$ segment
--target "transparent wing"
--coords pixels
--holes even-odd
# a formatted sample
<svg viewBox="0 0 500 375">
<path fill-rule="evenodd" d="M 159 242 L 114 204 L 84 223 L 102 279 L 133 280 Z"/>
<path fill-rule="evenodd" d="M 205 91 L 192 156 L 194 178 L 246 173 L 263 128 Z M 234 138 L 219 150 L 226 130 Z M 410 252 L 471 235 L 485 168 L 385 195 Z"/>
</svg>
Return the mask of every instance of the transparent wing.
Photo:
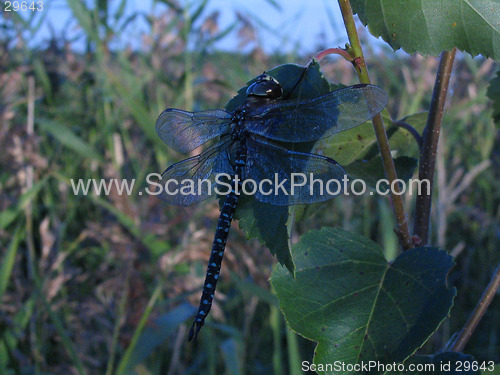
<svg viewBox="0 0 500 375">
<path fill-rule="evenodd" d="M 156 122 L 156 131 L 160 138 L 171 148 L 182 153 L 186 153 L 216 137 L 229 132 L 229 126 L 231 123 L 231 114 L 221 109 L 196 112 L 190 112 L 169 108 L 161 113 Z"/>
<path fill-rule="evenodd" d="M 176 163 L 167 168 L 162 175 L 161 186 L 156 190 L 157 194 L 161 188 L 160 198 L 171 204 L 181 206 L 188 206 L 199 202 L 216 195 L 214 189 L 217 185 L 215 179 L 217 174 L 222 173 L 233 175 L 234 171 L 230 163 L 229 148 L 234 141 L 227 139 L 208 149 L 201 154 Z"/>
<path fill-rule="evenodd" d="M 248 138 L 247 143 L 248 152 L 245 178 L 254 180 L 258 184 L 262 184 L 262 189 L 258 189 L 255 195 L 256 199 L 263 202 L 281 206 L 285 205 L 308 204 L 327 200 L 341 193 L 343 185 L 344 171 L 340 165 L 332 159 L 320 155 L 291 151 L 265 141 Z M 292 181 L 301 186 L 295 186 L 292 191 Z"/>
<path fill-rule="evenodd" d="M 255 108 L 248 112 L 246 130 L 273 140 L 288 142 L 307 142 L 317 140 L 351 128 L 369 120 L 383 109 L 387 102 L 387 96 L 384 90 L 376 86 L 370 85 L 355 85 L 312 99 L 278 101 Z"/>
</svg>

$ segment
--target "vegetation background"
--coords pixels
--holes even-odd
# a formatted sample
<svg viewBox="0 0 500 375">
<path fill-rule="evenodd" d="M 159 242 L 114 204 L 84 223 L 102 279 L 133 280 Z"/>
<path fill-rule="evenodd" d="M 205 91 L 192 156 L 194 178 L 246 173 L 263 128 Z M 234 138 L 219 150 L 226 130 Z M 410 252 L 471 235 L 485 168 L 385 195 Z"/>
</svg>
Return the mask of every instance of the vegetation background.
<svg viewBox="0 0 500 375">
<path fill-rule="evenodd" d="M 168 106 L 192 110 L 220 108 L 251 78 L 282 63 L 306 64 L 315 53 L 330 45 L 320 45 L 290 53 L 264 51 L 258 36 L 261 23 L 242 14 L 226 30 L 219 26 L 216 13 L 207 12 L 207 2 L 199 0 L 187 5 L 171 1 L 159 2 L 152 13 L 129 15 L 122 11 L 126 0 L 119 2 L 96 1 L 89 5 L 79 0 L 66 0 L 79 34 L 76 40 L 68 40 L 66 31 L 34 46 L 30 41 L 44 21 L 43 17 L 21 18 L 18 14 L 3 12 L 0 22 L 0 242 L 0 374 L 128 374 L 133 370 L 138 374 L 290 374 L 299 373 L 301 360 L 312 360 L 314 344 L 292 333 L 285 325 L 268 281 L 275 259 L 255 240 L 248 241 L 233 223 L 213 312 L 196 343 L 186 344 L 186 335 L 198 301 L 219 209 L 215 201 L 188 208 L 171 207 L 148 194 L 138 195 L 146 186 L 145 176 L 185 157 L 170 150 L 158 138 L 153 127 L 158 114 Z M 438 157 L 431 243 L 449 250 L 456 263 L 447 281 L 458 289 L 451 316 L 418 353 L 435 353 L 461 328 L 480 297 L 500 256 L 498 249 L 500 233 L 499 133 L 493 122 L 491 106 L 485 93 L 497 67 L 492 60 L 460 54 L 455 64 Z M 436 58 L 407 55 L 364 44 L 373 82 L 389 93 L 388 109 L 394 119 L 428 109 L 437 66 Z M 386 197 L 347 196 L 332 200 L 294 228 L 294 239 L 310 229 L 329 225 L 364 234 L 383 246 L 387 259 L 394 259 L 399 247 L 390 206 Z M 479 360 L 500 361 L 500 298 L 496 298 L 464 351 Z M 114 187 L 108 196 L 74 194 L 70 179 L 137 179 L 132 195 L 120 195 Z M 327 79 L 348 85 L 358 83 L 352 66 L 341 58 L 321 62 Z M 128 35 L 140 17 L 149 29 L 126 44 L 115 43 L 123 35 Z M 243 52 L 218 51 L 213 45 L 229 36 L 237 39 Z M 411 218 L 415 197 L 405 196 L 405 205 Z"/>
</svg>

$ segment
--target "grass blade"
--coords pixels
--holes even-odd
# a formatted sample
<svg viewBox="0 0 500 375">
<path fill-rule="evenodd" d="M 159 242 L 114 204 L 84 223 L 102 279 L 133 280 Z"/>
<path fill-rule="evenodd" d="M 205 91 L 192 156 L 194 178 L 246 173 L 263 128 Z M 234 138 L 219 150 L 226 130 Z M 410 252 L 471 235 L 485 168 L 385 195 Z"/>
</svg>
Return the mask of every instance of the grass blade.
<svg viewBox="0 0 500 375">
<path fill-rule="evenodd" d="M 0 266 L 0 301 L 7 288 L 10 276 L 12 272 L 13 267 L 19 244 L 21 240 L 22 236 L 22 232 L 19 225 L 18 225 L 12 239 L 2 260 L 2 264 Z"/>
<path fill-rule="evenodd" d="M 115 375 L 125 375 L 130 374 L 130 369 L 134 366 L 133 355 L 136 347 L 150 315 L 157 300 L 160 294 L 162 285 L 158 284 L 155 289 L 141 318 L 132 338 L 131 342 L 119 364 Z"/>
<path fill-rule="evenodd" d="M 39 120 L 40 128 L 50 134 L 62 144 L 83 157 L 103 162 L 103 158 L 91 145 L 84 141 L 68 128 L 62 124 L 51 120 Z"/>
</svg>

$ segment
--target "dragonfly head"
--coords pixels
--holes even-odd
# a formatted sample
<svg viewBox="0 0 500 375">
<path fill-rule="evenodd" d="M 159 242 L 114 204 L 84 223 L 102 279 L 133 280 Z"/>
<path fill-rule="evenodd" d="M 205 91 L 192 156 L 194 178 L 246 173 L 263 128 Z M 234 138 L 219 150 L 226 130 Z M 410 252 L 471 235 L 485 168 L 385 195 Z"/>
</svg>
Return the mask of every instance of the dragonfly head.
<svg viewBox="0 0 500 375">
<path fill-rule="evenodd" d="M 283 95 L 283 91 L 281 86 L 279 82 L 271 76 L 263 74 L 258 76 L 256 81 L 249 86 L 246 92 L 247 97 L 254 97 L 270 99 L 279 99 Z"/>
</svg>

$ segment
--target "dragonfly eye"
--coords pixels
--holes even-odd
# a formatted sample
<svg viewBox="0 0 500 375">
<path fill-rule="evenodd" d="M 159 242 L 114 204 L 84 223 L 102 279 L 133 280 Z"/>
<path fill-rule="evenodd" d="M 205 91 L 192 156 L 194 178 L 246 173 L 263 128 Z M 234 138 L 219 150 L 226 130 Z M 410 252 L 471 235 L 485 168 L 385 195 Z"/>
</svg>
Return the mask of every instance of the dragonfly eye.
<svg viewBox="0 0 500 375">
<path fill-rule="evenodd" d="M 249 86 L 246 92 L 246 95 L 249 96 L 266 97 L 270 99 L 278 99 L 282 96 L 283 92 L 282 88 L 278 81 L 272 77 L 263 73 L 262 75 L 258 76 L 256 81 Z"/>
</svg>

